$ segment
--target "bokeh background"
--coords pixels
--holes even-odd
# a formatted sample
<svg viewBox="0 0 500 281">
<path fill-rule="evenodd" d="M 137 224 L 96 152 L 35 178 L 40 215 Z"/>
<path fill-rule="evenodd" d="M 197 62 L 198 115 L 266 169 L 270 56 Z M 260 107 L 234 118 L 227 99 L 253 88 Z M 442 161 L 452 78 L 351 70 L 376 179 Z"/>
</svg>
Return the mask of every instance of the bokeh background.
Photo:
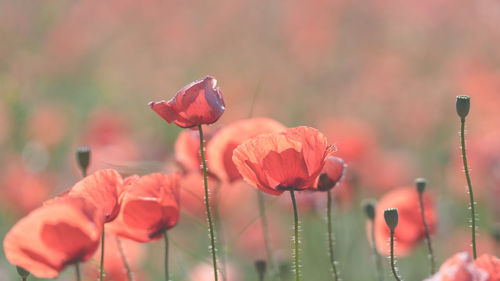
<svg viewBox="0 0 500 281">
<path fill-rule="evenodd" d="M 213 128 L 250 116 L 268 116 L 288 126 L 309 125 L 323 131 L 349 165 L 346 180 L 337 188 L 334 218 L 337 258 L 343 280 L 373 280 L 375 269 L 365 231 L 365 217 L 359 206 L 363 198 L 378 198 L 392 188 L 412 185 L 416 177 L 426 177 L 439 212 L 439 224 L 434 239 L 439 264 L 454 252 L 469 249 L 469 235 L 465 180 L 459 160 L 459 120 L 455 112 L 455 95 L 466 93 L 472 97 L 472 107 L 467 126 L 472 178 L 479 203 L 480 252 L 498 254 L 499 246 L 488 232 L 498 223 L 500 190 L 500 38 L 500 1 L 467 1 L 430 0 L 414 1 L 375 0 L 369 1 L 324 0 L 254 1 L 89 0 L 68 1 L 0 0 L 0 239 L 17 220 L 46 199 L 72 186 L 81 177 L 74 161 L 74 151 L 77 145 L 89 145 L 93 150 L 92 170 L 111 167 L 127 174 L 172 170 L 174 143 L 180 129 L 163 121 L 146 105 L 150 101 L 168 99 L 186 84 L 210 74 L 217 78 L 227 105 L 225 113 Z M 242 183 L 220 189 L 221 223 L 234 280 L 257 280 L 252 262 L 265 256 L 254 189 Z M 171 230 L 173 280 L 211 281 L 207 268 L 209 260 L 203 210 L 192 207 L 184 209 L 179 225 Z M 330 280 L 327 254 L 324 197 L 301 195 L 303 280 Z M 288 199 L 268 196 L 266 200 L 276 254 L 286 273 L 289 259 L 292 216 Z M 139 280 L 162 280 L 163 241 L 145 245 L 129 245 Z M 425 247 L 422 242 L 409 256 L 399 259 L 400 271 L 405 280 L 422 280 L 428 273 Z M 0 280 L 14 280 L 15 270 L 5 259 L 3 252 L 0 258 Z M 86 269 L 90 281 L 97 266 L 95 262 L 87 262 Z M 183 181 L 183 189 L 202 183 L 196 178 Z M 69 268 L 57 279 L 73 280 L 73 269 Z"/>
</svg>

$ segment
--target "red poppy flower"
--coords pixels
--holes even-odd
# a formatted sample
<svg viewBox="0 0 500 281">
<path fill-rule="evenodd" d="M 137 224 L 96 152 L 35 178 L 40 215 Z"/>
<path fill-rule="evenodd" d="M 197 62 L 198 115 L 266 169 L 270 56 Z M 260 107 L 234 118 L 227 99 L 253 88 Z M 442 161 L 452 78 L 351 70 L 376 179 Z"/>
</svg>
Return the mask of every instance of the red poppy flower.
<svg viewBox="0 0 500 281">
<path fill-rule="evenodd" d="M 221 181 L 233 182 L 241 178 L 241 176 L 232 160 L 233 150 L 239 145 L 245 141 L 258 135 L 263 134 L 274 133 L 282 131 L 286 129 L 286 127 L 274 120 L 266 118 L 253 118 L 244 120 L 236 121 L 220 130 L 215 134 L 207 146 L 207 161 L 210 165 L 211 172 L 217 176 Z"/>
<path fill-rule="evenodd" d="M 425 237 L 425 235 L 422 218 L 420 211 L 418 193 L 416 188 L 398 188 L 388 193 L 381 198 L 376 207 L 375 228 L 375 238 L 377 247 L 379 251 L 387 255 L 390 253 L 390 246 L 387 242 L 390 238 L 390 230 L 387 226 L 384 219 L 384 210 L 391 208 L 398 208 L 399 221 L 394 233 L 396 243 L 395 250 L 395 254 L 399 256 L 407 255 L 418 242 Z M 437 214 L 431 198 L 428 193 L 424 193 L 423 198 L 426 220 L 431 234 L 435 231 L 437 220 Z"/>
<path fill-rule="evenodd" d="M 65 197 L 82 197 L 102 210 L 105 222 L 109 222 L 115 219 L 120 209 L 120 205 L 118 201 L 120 195 L 123 188 L 123 180 L 120 174 L 116 171 L 111 169 L 97 171 L 93 174 L 86 177 L 77 183 L 70 189 L 54 199 L 48 201 L 44 204 L 50 204 L 53 202 Z"/>
<path fill-rule="evenodd" d="M 261 135 L 246 141 L 236 148 L 233 153 L 233 160 L 239 172 L 246 181 L 263 191 L 275 195 L 279 195 L 288 189 L 302 190 L 312 186 L 315 180 L 323 168 L 327 157 L 334 151 L 334 147 L 328 145 L 326 137 L 317 130 L 306 126 L 288 129 L 283 132 Z"/>
<path fill-rule="evenodd" d="M 500 259 L 494 256 L 487 254 L 483 254 L 474 261 L 474 263 L 476 267 L 485 271 L 488 273 L 488 277 L 487 281 L 500 281 Z"/>
<path fill-rule="evenodd" d="M 170 176 L 156 173 L 144 176 L 136 179 L 136 181 L 129 184 L 121 199 L 121 210 L 116 220 L 111 223 L 107 229 L 119 236 L 131 239 L 140 242 L 146 242 L 160 238 L 165 231 L 173 227 L 177 223 L 179 215 L 179 186 L 180 176 L 176 174 Z"/>
<path fill-rule="evenodd" d="M 55 278 L 67 265 L 88 260 L 93 254 L 98 246 L 103 225 L 102 218 L 97 212 L 96 207 L 91 203 L 81 198 L 64 198 L 38 208 L 16 223 L 7 234 L 4 241 L 4 248 L 6 256 L 10 263 L 24 268 L 34 275 L 41 278 Z"/>
<path fill-rule="evenodd" d="M 176 94 L 170 101 L 150 102 L 149 105 L 153 110 L 169 123 L 174 123 L 183 128 L 188 128 L 204 124 L 211 124 L 217 121 L 223 113 L 225 109 L 224 101 L 220 89 L 216 86 L 217 80 L 207 75 L 204 79 L 190 83 L 180 90 Z"/>
<path fill-rule="evenodd" d="M 437 273 L 424 281 L 500 281 L 500 260 L 496 257 L 486 254 L 483 255 L 473 261 L 467 252 L 459 252 L 444 262 Z"/>
<path fill-rule="evenodd" d="M 324 167 L 317 179 L 313 189 L 311 190 L 327 191 L 331 189 L 338 184 L 343 177 L 345 173 L 346 166 L 343 160 L 340 158 L 332 156 L 329 156 L 326 160 Z"/>
</svg>

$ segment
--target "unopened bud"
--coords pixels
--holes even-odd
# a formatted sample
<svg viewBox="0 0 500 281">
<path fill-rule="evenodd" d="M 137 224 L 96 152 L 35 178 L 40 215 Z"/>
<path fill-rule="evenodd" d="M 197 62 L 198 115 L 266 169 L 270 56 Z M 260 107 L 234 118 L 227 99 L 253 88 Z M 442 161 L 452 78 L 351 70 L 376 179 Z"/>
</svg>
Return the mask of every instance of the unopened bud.
<svg viewBox="0 0 500 281">
<path fill-rule="evenodd" d="M 384 212 L 384 218 L 387 225 L 393 232 L 398 224 L 398 212 L 396 208 L 389 208 L 391 209 L 386 209 Z"/>
<path fill-rule="evenodd" d="M 426 180 L 423 178 L 417 178 L 415 181 L 417 189 L 417 190 L 419 193 L 423 193 L 426 187 Z"/>
<path fill-rule="evenodd" d="M 90 147 L 86 146 L 78 146 L 76 150 L 76 156 L 77 162 L 82 172 L 82 174 L 86 175 L 88 166 L 89 166 L 90 162 L 91 152 Z"/>
<path fill-rule="evenodd" d="M 25 279 L 31 274 L 28 271 L 23 268 L 19 266 L 16 266 L 17 272 L 19 275 L 20 276 L 21 276 L 23 280 L 27 280 Z"/>
<path fill-rule="evenodd" d="M 468 114 L 470 109 L 470 97 L 465 95 L 458 95 L 456 99 L 456 111 L 460 118 L 465 119 L 465 118 Z"/>
<path fill-rule="evenodd" d="M 364 200 L 362 203 L 362 207 L 366 215 L 370 220 L 374 220 L 375 216 L 375 200 L 371 199 L 367 199 L 369 200 Z"/>
<path fill-rule="evenodd" d="M 267 268 L 267 262 L 264 260 L 256 260 L 254 264 L 259 277 L 259 280 L 264 280 L 264 278 Z"/>
</svg>

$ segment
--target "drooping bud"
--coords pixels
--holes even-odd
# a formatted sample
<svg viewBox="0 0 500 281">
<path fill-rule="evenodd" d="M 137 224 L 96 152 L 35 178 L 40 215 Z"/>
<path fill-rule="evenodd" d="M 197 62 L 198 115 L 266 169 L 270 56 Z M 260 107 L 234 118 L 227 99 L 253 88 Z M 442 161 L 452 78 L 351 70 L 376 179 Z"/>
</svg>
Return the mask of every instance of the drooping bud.
<svg viewBox="0 0 500 281">
<path fill-rule="evenodd" d="M 470 108 L 470 97 L 465 95 L 458 95 L 456 99 L 456 109 L 457 113 L 461 119 L 466 119 L 464 118 L 468 115 Z"/>
<path fill-rule="evenodd" d="M 16 266 L 17 272 L 20 277 L 24 280 L 27 280 L 27 277 L 31 274 L 28 271 L 23 268 L 19 266 Z"/>
<path fill-rule="evenodd" d="M 264 260 L 256 260 L 254 264 L 254 265 L 259 277 L 259 280 L 264 280 L 264 278 L 267 268 L 267 262 Z"/>
<path fill-rule="evenodd" d="M 78 146 L 76 150 L 76 156 L 77 162 L 84 176 L 87 174 L 87 170 L 90 163 L 91 152 L 90 147 L 86 146 Z"/>
<path fill-rule="evenodd" d="M 386 209 L 384 212 L 384 218 L 387 225 L 393 232 L 398 224 L 398 212 L 396 208 L 389 208 L 391 209 Z"/>
<path fill-rule="evenodd" d="M 346 166 L 343 160 L 337 157 L 329 156 L 326 160 L 322 173 L 319 175 L 317 183 L 317 189 L 321 191 L 327 191 L 331 189 L 340 182 L 343 177 L 345 173 Z"/>
<path fill-rule="evenodd" d="M 415 181 L 417 189 L 417 190 L 420 194 L 423 193 L 426 187 L 426 180 L 423 178 L 417 178 Z"/>
<path fill-rule="evenodd" d="M 362 202 L 362 207 L 366 215 L 370 220 L 374 220 L 375 216 L 375 200 L 371 199 L 367 199 Z"/>
</svg>

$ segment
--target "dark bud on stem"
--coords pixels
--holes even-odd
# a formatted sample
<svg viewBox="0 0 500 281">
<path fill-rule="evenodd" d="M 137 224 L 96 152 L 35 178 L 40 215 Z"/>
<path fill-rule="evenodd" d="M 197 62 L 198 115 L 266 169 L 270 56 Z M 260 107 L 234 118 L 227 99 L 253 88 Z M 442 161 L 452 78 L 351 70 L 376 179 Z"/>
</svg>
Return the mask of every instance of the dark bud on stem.
<svg viewBox="0 0 500 281">
<path fill-rule="evenodd" d="M 495 225 L 490 228 L 490 233 L 491 237 L 493 237 L 497 243 L 500 243 L 500 227 L 499 225 Z"/>
<path fill-rule="evenodd" d="M 386 209 L 384 212 L 384 217 L 387 225 L 393 232 L 398 224 L 398 212 L 396 208 L 389 208 L 391 209 Z"/>
<path fill-rule="evenodd" d="M 419 193 L 423 193 L 426 187 L 426 180 L 423 178 L 417 178 L 415 181 L 417 189 L 417 190 Z"/>
<path fill-rule="evenodd" d="M 78 146 L 76 150 L 76 156 L 77 162 L 83 174 L 86 174 L 88 166 L 89 166 L 90 162 L 91 152 L 90 147 L 86 146 Z"/>
<path fill-rule="evenodd" d="M 267 264 L 265 260 L 256 260 L 254 264 L 259 277 L 259 280 L 264 280 L 264 278 L 267 268 Z"/>
<path fill-rule="evenodd" d="M 362 208 L 364 211 L 366 215 L 370 220 L 374 220 L 375 216 L 375 200 L 369 199 L 362 202 Z"/>
<path fill-rule="evenodd" d="M 31 274 L 28 271 L 23 268 L 19 266 L 16 266 L 17 272 L 19 275 L 20 276 L 21 276 L 23 280 L 27 280 L 25 279 Z"/>
<path fill-rule="evenodd" d="M 466 119 L 464 118 L 468 115 L 470 108 L 470 97 L 465 95 L 461 95 L 456 97 L 456 109 L 457 113 L 461 119 Z"/>
</svg>

